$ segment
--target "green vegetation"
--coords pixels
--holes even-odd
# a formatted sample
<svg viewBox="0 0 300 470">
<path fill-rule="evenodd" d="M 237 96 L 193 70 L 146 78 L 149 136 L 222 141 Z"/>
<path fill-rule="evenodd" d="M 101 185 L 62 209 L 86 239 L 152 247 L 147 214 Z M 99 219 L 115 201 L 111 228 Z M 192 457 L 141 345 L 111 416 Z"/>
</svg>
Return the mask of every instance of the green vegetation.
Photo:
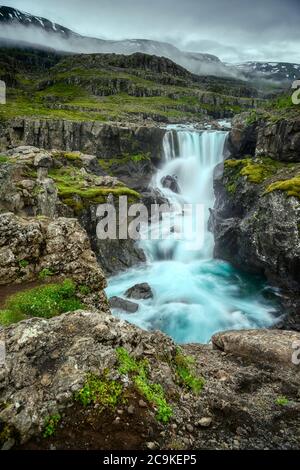
<svg viewBox="0 0 300 470">
<path fill-rule="evenodd" d="M 180 383 L 193 392 L 193 393 L 198 394 L 203 388 L 205 384 L 205 380 L 201 377 L 197 377 L 192 370 L 195 362 L 193 358 L 188 356 L 185 356 L 182 352 L 180 348 L 178 348 L 175 358 L 175 363 L 176 373 Z"/>
<path fill-rule="evenodd" d="M 52 415 L 46 418 L 44 427 L 43 436 L 44 438 L 48 438 L 52 436 L 54 434 L 61 419 L 61 416 L 58 414 L 54 414 L 56 415 Z"/>
<path fill-rule="evenodd" d="M 85 285 L 82 285 L 78 286 L 78 292 L 83 295 L 88 295 L 92 292 L 91 291 L 90 287 L 89 287 Z"/>
<path fill-rule="evenodd" d="M 137 200 L 141 197 L 139 193 L 123 185 L 111 188 L 94 186 L 92 182 L 87 188 L 85 177 L 80 173 L 79 169 L 67 167 L 63 168 L 58 170 L 50 170 L 49 175 L 55 182 L 58 190 L 58 194 L 63 203 L 73 208 L 76 214 L 80 213 L 83 209 L 91 204 L 98 204 L 105 203 L 108 195 L 111 194 L 115 197 L 123 196 L 123 195 L 127 196 L 132 200 Z"/>
<path fill-rule="evenodd" d="M 25 268 L 30 264 L 28 260 L 22 260 L 18 262 L 20 263 L 19 264 L 20 268 Z"/>
<path fill-rule="evenodd" d="M 240 177 L 245 176 L 249 182 L 256 184 L 267 183 L 272 178 L 276 178 L 281 179 L 281 175 L 287 172 L 289 174 L 297 169 L 297 164 L 280 162 L 267 157 L 251 158 L 240 159 L 242 160 L 226 160 L 224 163 L 224 174 L 227 179 L 226 189 L 230 193 L 236 193 L 237 185 Z M 270 192 L 277 189 L 286 190 L 290 196 L 299 194 L 299 178 L 295 177 L 287 181 L 276 181 L 269 185 L 266 192 Z"/>
<path fill-rule="evenodd" d="M 149 379 L 149 366 L 147 360 L 142 360 L 138 361 L 131 357 L 127 350 L 124 348 L 118 348 L 116 351 L 119 364 L 119 368 L 118 369 L 120 373 L 126 375 L 132 373 L 133 381 L 139 393 L 144 396 L 146 400 L 157 408 L 157 415 L 156 413 L 157 420 L 163 423 L 168 423 L 173 414 L 173 410 L 168 404 L 166 400 L 163 388 L 158 384 L 151 383 Z"/>
<path fill-rule="evenodd" d="M 138 163 L 144 161 L 148 161 L 150 160 L 150 156 L 149 154 L 145 154 L 141 153 L 143 154 L 127 155 L 126 154 L 121 157 L 112 158 L 108 159 L 99 159 L 99 163 L 102 168 L 108 173 L 113 175 L 113 171 L 114 167 L 115 167 L 119 168 L 120 166 L 125 165 L 131 162 Z"/>
<path fill-rule="evenodd" d="M 109 380 L 107 377 L 107 370 L 101 378 L 91 373 L 87 378 L 83 387 L 77 392 L 76 392 L 74 397 L 76 401 L 80 402 L 85 407 L 92 404 L 97 404 L 100 408 L 100 412 L 106 409 L 114 409 L 117 405 L 122 399 L 123 388 L 122 385 L 114 380 Z"/>
<path fill-rule="evenodd" d="M 39 273 L 38 277 L 40 278 L 38 279 L 44 280 L 55 275 L 54 271 L 49 268 L 46 268 L 42 269 Z"/>
<path fill-rule="evenodd" d="M 8 161 L 8 157 L 7 157 L 0 155 L 0 165 L 3 164 L 7 163 Z"/>
<path fill-rule="evenodd" d="M 297 163 L 289 163 L 276 161 L 267 157 L 261 157 L 259 158 L 247 158 L 240 160 L 226 160 L 224 163 L 224 174 L 227 179 L 226 189 L 230 193 L 235 193 L 237 188 L 238 181 L 241 176 L 246 177 L 248 181 L 255 184 L 259 184 L 263 183 L 265 188 L 264 193 L 265 194 L 278 190 L 279 191 L 283 191 L 290 197 L 291 195 L 300 199 L 300 165 Z"/>
<path fill-rule="evenodd" d="M 213 78 L 202 80 L 181 69 L 169 72 L 148 69 L 142 64 L 125 59 L 120 56 L 97 56 L 93 55 L 61 57 L 50 53 L 46 57 L 32 50 L 30 54 L 25 50 L 21 52 L 13 49 L 0 49 L 0 77 L 10 75 L 13 85 L 7 88 L 7 104 L 0 107 L 0 119 L 7 119 L 22 116 L 36 118 L 65 119 L 75 121 L 112 121 L 129 120 L 149 117 L 159 121 L 200 120 L 207 112 L 215 115 L 218 111 L 222 116 L 225 112 L 233 114 L 252 108 L 254 99 L 248 96 L 256 96 L 257 91 L 240 81 L 231 79 Z"/>
<path fill-rule="evenodd" d="M 285 396 L 282 396 L 278 397 L 275 401 L 276 405 L 281 406 L 285 406 L 289 404 L 289 400 Z"/>
<path fill-rule="evenodd" d="M 269 193 L 277 190 L 282 191 L 284 191 L 289 197 L 293 196 L 299 199 L 300 199 L 300 175 L 298 175 L 294 177 L 286 180 L 280 180 L 270 184 L 266 189 L 266 193 Z"/>
<path fill-rule="evenodd" d="M 0 443 L 1 447 L 8 439 L 10 439 L 12 433 L 10 428 L 9 425 L 6 424 L 0 421 Z"/>
<path fill-rule="evenodd" d="M 76 285 L 70 280 L 65 280 L 63 283 L 51 284 L 27 290 L 13 295 L 6 301 L 4 310 L 0 310 L 0 323 L 5 325 L 19 321 L 28 317 L 36 317 L 49 318 L 63 313 L 77 310 L 82 308 L 82 304 L 76 297 Z"/>
</svg>

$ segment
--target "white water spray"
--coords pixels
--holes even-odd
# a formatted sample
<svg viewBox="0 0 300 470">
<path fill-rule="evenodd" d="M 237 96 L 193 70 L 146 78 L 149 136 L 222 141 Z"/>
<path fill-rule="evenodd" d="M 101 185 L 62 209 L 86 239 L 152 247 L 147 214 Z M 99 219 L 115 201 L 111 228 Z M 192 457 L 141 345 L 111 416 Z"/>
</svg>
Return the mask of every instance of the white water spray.
<svg viewBox="0 0 300 470">
<path fill-rule="evenodd" d="M 214 206 L 213 172 L 216 165 L 222 161 L 226 132 L 216 131 L 205 131 L 201 132 L 185 128 L 173 128 L 166 133 L 163 143 L 165 162 L 152 181 L 152 186 L 156 188 L 174 205 L 178 208 L 175 226 L 182 217 L 182 208 L 184 204 L 202 204 L 204 209 L 203 242 L 198 250 L 187 250 L 187 240 L 149 240 L 140 242 L 147 256 L 148 263 L 146 267 L 134 268 L 109 280 L 108 296 L 122 296 L 127 289 L 137 283 L 148 282 L 154 291 L 154 299 L 139 301 L 140 307 L 135 315 L 114 312 L 119 316 L 146 329 L 159 329 L 169 334 L 178 342 L 207 342 L 215 332 L 228 329 L 240 329 L 270 326 L 274 321 L 275 308 L 273 303 L 266 299 L 263 294 L 266 288 L 261 280 L 241 274 L 228 263 L 213 259 L 213 236 L 208 230 L 209 209 Z M 176 194 L 169 189 L 164 188 L 161 183 L 162 178 L 169 175 L 175 178 L 180 189 L 180 193 Z M 193 211 L 183 222 L 189 226 L 194 223 L 194 215 Z M 151 230 L 158 229 L 152 226 Z"/>
</svg>

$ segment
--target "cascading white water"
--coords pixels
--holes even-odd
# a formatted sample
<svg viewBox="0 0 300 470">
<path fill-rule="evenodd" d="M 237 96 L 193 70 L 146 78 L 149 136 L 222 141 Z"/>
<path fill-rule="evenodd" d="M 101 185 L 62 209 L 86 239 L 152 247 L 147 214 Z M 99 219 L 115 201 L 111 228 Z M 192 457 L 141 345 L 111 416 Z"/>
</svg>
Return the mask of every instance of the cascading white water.
<svg viewBox="0 0 300 470">
<path fill-rule="evenodd" d="M 273 301 L 266 299 L 264 295 L 267 289 L 261 280 L 240 273 L 227 263 L 213 258 L 213 236 L 208 230 L 209 209 L 213 207 L 214 202 L 213 181 L 213 171 L 216 165 L 222 161 L 226 132 L 216 131 L 205 131 L 201 132 L 188 128 L 173 128 L 166 133 L 163 144 L 165 163 L 152 180 L 152 186 L 158 189 L 176 208 L 174 225 L 183 221 L 182 208 L 184 204 L 201 204 L 204 208 L 204 231 L 202 243 L 197 250 L 188 250 L 188 242 L 184 235 L 180 240 L 169 239 L 165 240 L 142 240 L 141 245 L 147 256 L 147 266 L 132 269 L 111 279 L 107 290 L 108 296 L 122 296 L 127 289 L 137 283 L 148 282 L 154 291 L 154 299 L 139 301 L 140 307 L 135 315 L 114 312 L 119 316 L 146 329 L 159 329 L 169 334 L 178 342 L 207 342 L 215 332 L 228 329 L 240 329 L 270 326 L 274 321 L 275 306 Z M 162 186 L 162 178 L 169 175 L 175 178 L 180 188 L 180 193 L 176 194 Z M 195 214 L 192 210 L 184 219 L 184 226 L 193 227 Z M 165 230 L 161 220 L 158 227 L 152 226 L 150 230 Z"/>
</svg>

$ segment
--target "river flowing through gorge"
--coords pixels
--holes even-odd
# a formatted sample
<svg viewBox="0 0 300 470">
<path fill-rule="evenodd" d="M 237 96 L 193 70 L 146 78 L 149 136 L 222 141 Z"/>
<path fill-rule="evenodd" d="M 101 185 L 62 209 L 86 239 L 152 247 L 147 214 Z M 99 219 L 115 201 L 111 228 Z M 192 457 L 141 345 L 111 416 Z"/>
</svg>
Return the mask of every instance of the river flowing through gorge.
<svg viewBox="0 0 300 470">
<path fill-rule="evenodd" d="M 129 314 L 116 309 L 112 313 L 147 330 L 158 329 L 174 338 L 178 343 L 208 342 L 213 334 L 221 330 L 269 327 L 275 322 L 277 308 L 272 291 L 263 280 L 256 276 L 248 275 L 237 270 L 227 262 L 213 258 L 214 238 L 208 229 L 209 209 L 214 206 L 213 174 L 214 169 L 222 160 L 227 132 L 209 130 L 199 131 L 189 127 L 176 126 L 168 129 L 163 141 L 164 163 L 153 178 L 151 184 L 154 189 L 158 189 L 167 200 L 176 208 L 173 231 L 176 231 L 176 224 L 182 222 L 190 227 L 195 227 L 196 217 L 193 210 L 183 220 L 182 209 L 186 203 L 192 207 L 200 204 L 203 210 L 203 235 L 198 248 L 190 249 L 190 241 L 185 237 L 179 239 L 146 239 L 139 242 L 147 257 L 147 265 L 136 267 L 109 279 L 107 291 L 108 297 L 116 296 L 123 297 L 126 290 L 136 284 L 147 282 L 151 287 L 154 295 L 151 299 L 134 301 L 140 305 L 137 313 Z M 163 177 L 173 177 L 179 187 L 179 194 L 162 185 Z M 157 231 L 164 232 L 164 219 L 150 227 L 150 232 Z"/>
</svg>

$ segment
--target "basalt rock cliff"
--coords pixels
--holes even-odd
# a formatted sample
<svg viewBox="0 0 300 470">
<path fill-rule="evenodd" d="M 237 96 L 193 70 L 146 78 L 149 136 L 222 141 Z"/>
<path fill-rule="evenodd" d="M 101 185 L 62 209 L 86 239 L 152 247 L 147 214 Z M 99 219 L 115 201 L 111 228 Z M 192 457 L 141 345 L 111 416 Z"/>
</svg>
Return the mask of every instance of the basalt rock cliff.
<svg viewBox="0 0 300 470">
<path fill-rule="evenodd" d="M 246 113 L 235 118 L 228 142 L 229 155 L 227 160 L 216 168 L 214 184 L 216 199 L 214 210 L 212 211 L 211 224 L 215 237 L 215 256 L 227 260 L 242 269 L 257 273 L 264 274 L 272 285 L 282 288 L 284 312 L 291 312 L 285 320 L 285 326 L 300 329 L 299 300 L 300 286 L 299 282 L 300 264 L 300 194 L 299 190 L 300 172 L 300 118 L 272 120 L 262 118 L 253 122 Z"/>
</svg>

